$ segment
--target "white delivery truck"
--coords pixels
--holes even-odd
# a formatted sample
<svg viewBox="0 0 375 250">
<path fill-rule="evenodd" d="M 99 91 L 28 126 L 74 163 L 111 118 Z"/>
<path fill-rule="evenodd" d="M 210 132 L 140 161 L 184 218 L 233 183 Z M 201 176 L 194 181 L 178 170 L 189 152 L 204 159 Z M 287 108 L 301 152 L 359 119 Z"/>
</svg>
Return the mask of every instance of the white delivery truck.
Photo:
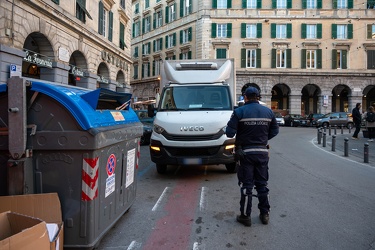
<svg viewBox="0 0 375 250">
<path fill-rule="evenodd" d="M 156 110 L 151 104 L 148 110 L 149 116 L 155 116 L 150 145 L 151 160 L 155 163 L 158 173 L 166 173 L 168 165 L 211 165 L 224 164 L 228 172 L 236 173 L 236 168 L 233 153 L 235 139 L 226 137 L 225 132 L 226 125 L 233 111 L 235 103 L 235 67 L 233 59 L 215 59 L 213 60 L 168 60 L 163 63 L 161 69 L 161 96 Z"/>
</svg>

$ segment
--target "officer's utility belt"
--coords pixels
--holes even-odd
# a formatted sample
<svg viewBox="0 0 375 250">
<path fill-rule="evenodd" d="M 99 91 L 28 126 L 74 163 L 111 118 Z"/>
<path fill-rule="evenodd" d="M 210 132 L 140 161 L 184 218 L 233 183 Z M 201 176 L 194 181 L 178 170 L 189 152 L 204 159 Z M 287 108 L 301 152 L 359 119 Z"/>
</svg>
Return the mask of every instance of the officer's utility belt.
<svg viewBox="0 0 375 250">
<path fill-rule="evenodd" d="M 268 146 L 263 144 L 253 144 L 255 145 L 250 145 L 242 146 L 243 151 L 246 152 L 268 152 Z"/>
</svg>

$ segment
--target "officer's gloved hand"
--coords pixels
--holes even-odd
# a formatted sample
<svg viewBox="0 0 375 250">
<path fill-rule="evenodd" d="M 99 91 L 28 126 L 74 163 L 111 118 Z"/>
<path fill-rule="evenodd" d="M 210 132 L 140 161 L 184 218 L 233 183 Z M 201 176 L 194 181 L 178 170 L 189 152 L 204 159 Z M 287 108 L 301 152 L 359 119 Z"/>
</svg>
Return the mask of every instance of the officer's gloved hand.
<svg viewBox="0 0 375 250">
<path fill-rule="evenodd" d="M 245 152 L 243 151 L 241 146 L 237 146 L 239 147 L 236 147 L 235 152 L 235 161 L 237 161 L 241 160 L 245 158 Z"/>
</svg>

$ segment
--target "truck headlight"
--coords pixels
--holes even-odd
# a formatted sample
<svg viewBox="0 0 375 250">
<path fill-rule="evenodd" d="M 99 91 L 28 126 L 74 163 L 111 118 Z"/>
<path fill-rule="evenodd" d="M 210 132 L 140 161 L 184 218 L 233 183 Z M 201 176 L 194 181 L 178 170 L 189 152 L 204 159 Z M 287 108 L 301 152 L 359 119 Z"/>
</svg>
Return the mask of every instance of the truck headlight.
<svg viewBox="0 0 375 250">
<path fill-rule="evenodd" d="M 165 129 L 162 127 L 158 125 L 154 124 L 153 128 L 154 132 L 157 132 L 155 133 L 159 134 L 163 133 Z"/>
</svg>

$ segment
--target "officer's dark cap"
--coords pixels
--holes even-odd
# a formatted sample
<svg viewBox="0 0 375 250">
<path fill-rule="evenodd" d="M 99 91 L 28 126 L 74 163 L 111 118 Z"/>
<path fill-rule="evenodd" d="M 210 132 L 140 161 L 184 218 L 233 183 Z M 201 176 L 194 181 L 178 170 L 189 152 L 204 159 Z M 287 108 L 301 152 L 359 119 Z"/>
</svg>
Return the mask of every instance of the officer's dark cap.
<svg viewBox="0 0 375 250">
<path fill-rule="evenodd" d="M 246 89 L 245 94 L 248 98 L 254 96 L 254 95 L 258 97 L 260 96 L 259 90 L 257 88 L 253 87 L 250 87 Z"/>
</svg>

